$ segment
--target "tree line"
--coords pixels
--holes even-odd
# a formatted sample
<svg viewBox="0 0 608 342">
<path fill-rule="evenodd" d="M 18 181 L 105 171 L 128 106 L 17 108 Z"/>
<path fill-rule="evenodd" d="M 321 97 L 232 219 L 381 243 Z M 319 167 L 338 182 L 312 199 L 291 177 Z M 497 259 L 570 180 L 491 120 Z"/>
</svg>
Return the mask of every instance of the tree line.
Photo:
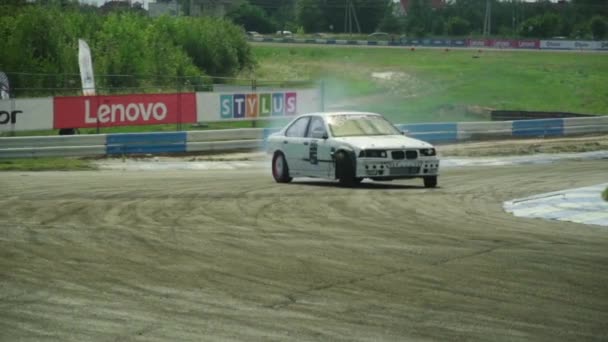
<svg viewBox="0 0 608 342">
<path fill-rule="evenodd" d="M 9 3 L 0 7 L 0 36 L 2 40 L 0 51 L 0 70 L 8 72 L 14 95 L 31 94 L 37 88 L 41 94 L 52 94 L 54 89 L 74 89 L 74 94 L 79 86 L 78 38 L 86 40 L 91 48 L 97 87 L 102 89 L 139 88 L 152 92 L 160 86 L 178 89 L 203 87 L 210 82 L 206 75 L 230 77 L 254 65 L 253 55 L 244 35 L 242 28 L 223 18 L 160 17 L 151 18 L 138 12 L 127 11 L 101 15 L 95 10 L 86 6 L 74 6 L 74 2 L 67 2 L 65 6 L 22 5 Z"/>
<path fill-rule="evenodd" d="M 400 11 L 400 3 L 387 0 L 351 0 L 353 11 L 349 11 L 346 0 L 242 0 L 228 14 L 229 18 L 249 31 L 256 31 L 262 33 L 270 33 L 281 30 L 304 33 L 336 33 L 353 32 L 352 23 L 355 16 L 362 33 L 381 31 L 393 34 L 405 34 L 412 37 L 437 36 L 473 36 L 482 34 L 486 10 L 487 0 L 447 0 L 442 6 L 432 7 L 432 0 L 410 0 L 406 15 Z M 536 2 L 526 2 L 522 0 L 491 0 L 491 20 L 490 35 L 505 37 L 548 38 L 558 36 L 579 39 L 605 39 L 608 35 L 608 0 L 577 0 L 554 2 L 543 0 Z M 204 0 L 183 0 L 187 1 L 206 1 Z"/>
</svg>

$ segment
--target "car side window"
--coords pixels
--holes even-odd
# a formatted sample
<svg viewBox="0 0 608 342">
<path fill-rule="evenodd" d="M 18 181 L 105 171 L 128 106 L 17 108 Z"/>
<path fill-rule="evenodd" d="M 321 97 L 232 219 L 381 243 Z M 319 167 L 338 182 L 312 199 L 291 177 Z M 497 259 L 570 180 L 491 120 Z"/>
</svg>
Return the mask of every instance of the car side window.
<svg viewBox="0 0 608 342">
<path fill-rule="evenodd" d="M 285 135 L 289 137 L 304 137 L 306 133 L 306 129 L 310 118 L 308 117 L 302 117 L 294 122 L 286 131 Z"/>
<path fill-rule="evenodd" d="M 310 125 L 308 130 L 307 137 L 312 137 L 312 132 L 316 130 L 321 130 L 325 133 L 326 131 L 323 119 L 321 117 L 315 116 L 313 117 L 312 117 Z"/>
</svg>

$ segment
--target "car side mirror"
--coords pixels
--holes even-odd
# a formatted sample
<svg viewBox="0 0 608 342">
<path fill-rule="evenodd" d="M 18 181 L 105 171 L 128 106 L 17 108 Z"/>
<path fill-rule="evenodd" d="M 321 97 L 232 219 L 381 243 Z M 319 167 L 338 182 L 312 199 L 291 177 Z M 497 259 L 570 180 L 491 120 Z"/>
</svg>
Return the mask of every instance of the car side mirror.
<svg viewBox="0 0 608 342">
<path fill-rule="evenodd" d="M 328 137 L 327 133 L 324 130 L 320 129 L 318 130 L 314 130 L 311 135 L 312 135 L 312 138 L 319 139 L 327 139 Z"/>
</svg>

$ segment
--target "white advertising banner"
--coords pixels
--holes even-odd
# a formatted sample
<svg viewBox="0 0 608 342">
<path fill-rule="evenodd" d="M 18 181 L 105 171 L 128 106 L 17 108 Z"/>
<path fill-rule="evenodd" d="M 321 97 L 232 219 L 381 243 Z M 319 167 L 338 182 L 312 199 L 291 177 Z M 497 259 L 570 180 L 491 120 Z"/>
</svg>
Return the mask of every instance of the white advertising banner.
<svg viewBox="0 0 608 342">
<path fill-rule="evenodd" d="M 553 49 L 576 50 L 593 50 L 600 49 L 602 42 L 592 41 L 585 41 L 563 40 L 541 40 L 540 45 L 540 49 Z"/>
<path fill-rule="evenodd" d="M 229 121 L 271 119 L 276 119 L 295 116 L 301 114 L 313 112 L 318 112 L 322 110 L 322 99 L 320 89 L 302 89 L 298 90 L 270 90 L 234 93 L 235 92 L 200 92 L 196 94 L 197 112 L 197 122 Z"/>
<path fill-rule="evenodd" d="M 90 49 L 86 41 L 80 39 L 78 40 L 79 46 L 79 51 L 78 56 L 83 92 L 84 96 L 95 96 L 95 85 L 93 67 Z"/>
<path fill-rule="evenodd" d="M 0 132 L 13 131 L 42 130 L 48 130 L 53 129 L 53 98 L 47 98 L 14 99 L 4 100 L 0 100 Z"/>
</svg>

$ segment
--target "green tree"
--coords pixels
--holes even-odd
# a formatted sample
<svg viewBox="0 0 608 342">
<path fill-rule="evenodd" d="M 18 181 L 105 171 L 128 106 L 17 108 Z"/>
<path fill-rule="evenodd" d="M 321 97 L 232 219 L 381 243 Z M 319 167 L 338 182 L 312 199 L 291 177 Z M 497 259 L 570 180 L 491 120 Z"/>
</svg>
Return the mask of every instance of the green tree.
<svg viewBox="0 0 608 342">
<path fill-rule="evenodd" d="M 276 25 L 266 14 L 261 8 L 245 2 L 239 6 L 229 11 L 226 16 L 236 24 L 244 27 L 246 31 L 257 31 L 263 33 L 270 33 L 276 31 Z"/>
<path fill-rule="evenodd" d="M 471 30 L 471 26 L 469 22 L 462 18 L 456 16 L 450 18 L 447 23 L 447 31 L 449 35 L 456 36 L 463 36 L 469 34 Z"/>
<path fill-rule="evenodd" d="M 297 19 L 298 23 L 304 28 L 305 32 L 314 32 L 323 31 L 326 26 L 324 20 L 323 12 L 321 6 L 320 0 L 298 0 L 296 7 Z"/>
<path fill-rule="evenodd" d="M 604 17 L 600 16 L 595 16 L 590 20 L 589 24 L 590 30 L 593 35 L 594 40 L 595 39 L 602 39 L 606 37 L 608 32 L 608 23 L 606 19 Z"/>
<path fill-rule="evenodd" d="M 432 26 L 432 9 L 429 1 L 425 0 L 411 0 L 408 14 L 407 18 L 406 27 L 408 34 L 419 37 L 422 37 L 426 35 L 431 32 Z"/>
<path fill-rule="evenodd" d="M 398 18 L 391 14 L 386 16 L 385 16 L 380 23 L 378 27 L 379 30 L 383 32 L 391 33 L 396 34 L 401 32 L 402 30 L 402 26 Z"/>
<path fill-rule="evenodd" d="M 561 17 L 554 13 L 547 13 L 541 16 L 537 16 L 527 19 L 522 25 L 520 29 L 520 34 L 525 37 L 548 38 L 559 35 L 561 31 Z"/>
</svg>

